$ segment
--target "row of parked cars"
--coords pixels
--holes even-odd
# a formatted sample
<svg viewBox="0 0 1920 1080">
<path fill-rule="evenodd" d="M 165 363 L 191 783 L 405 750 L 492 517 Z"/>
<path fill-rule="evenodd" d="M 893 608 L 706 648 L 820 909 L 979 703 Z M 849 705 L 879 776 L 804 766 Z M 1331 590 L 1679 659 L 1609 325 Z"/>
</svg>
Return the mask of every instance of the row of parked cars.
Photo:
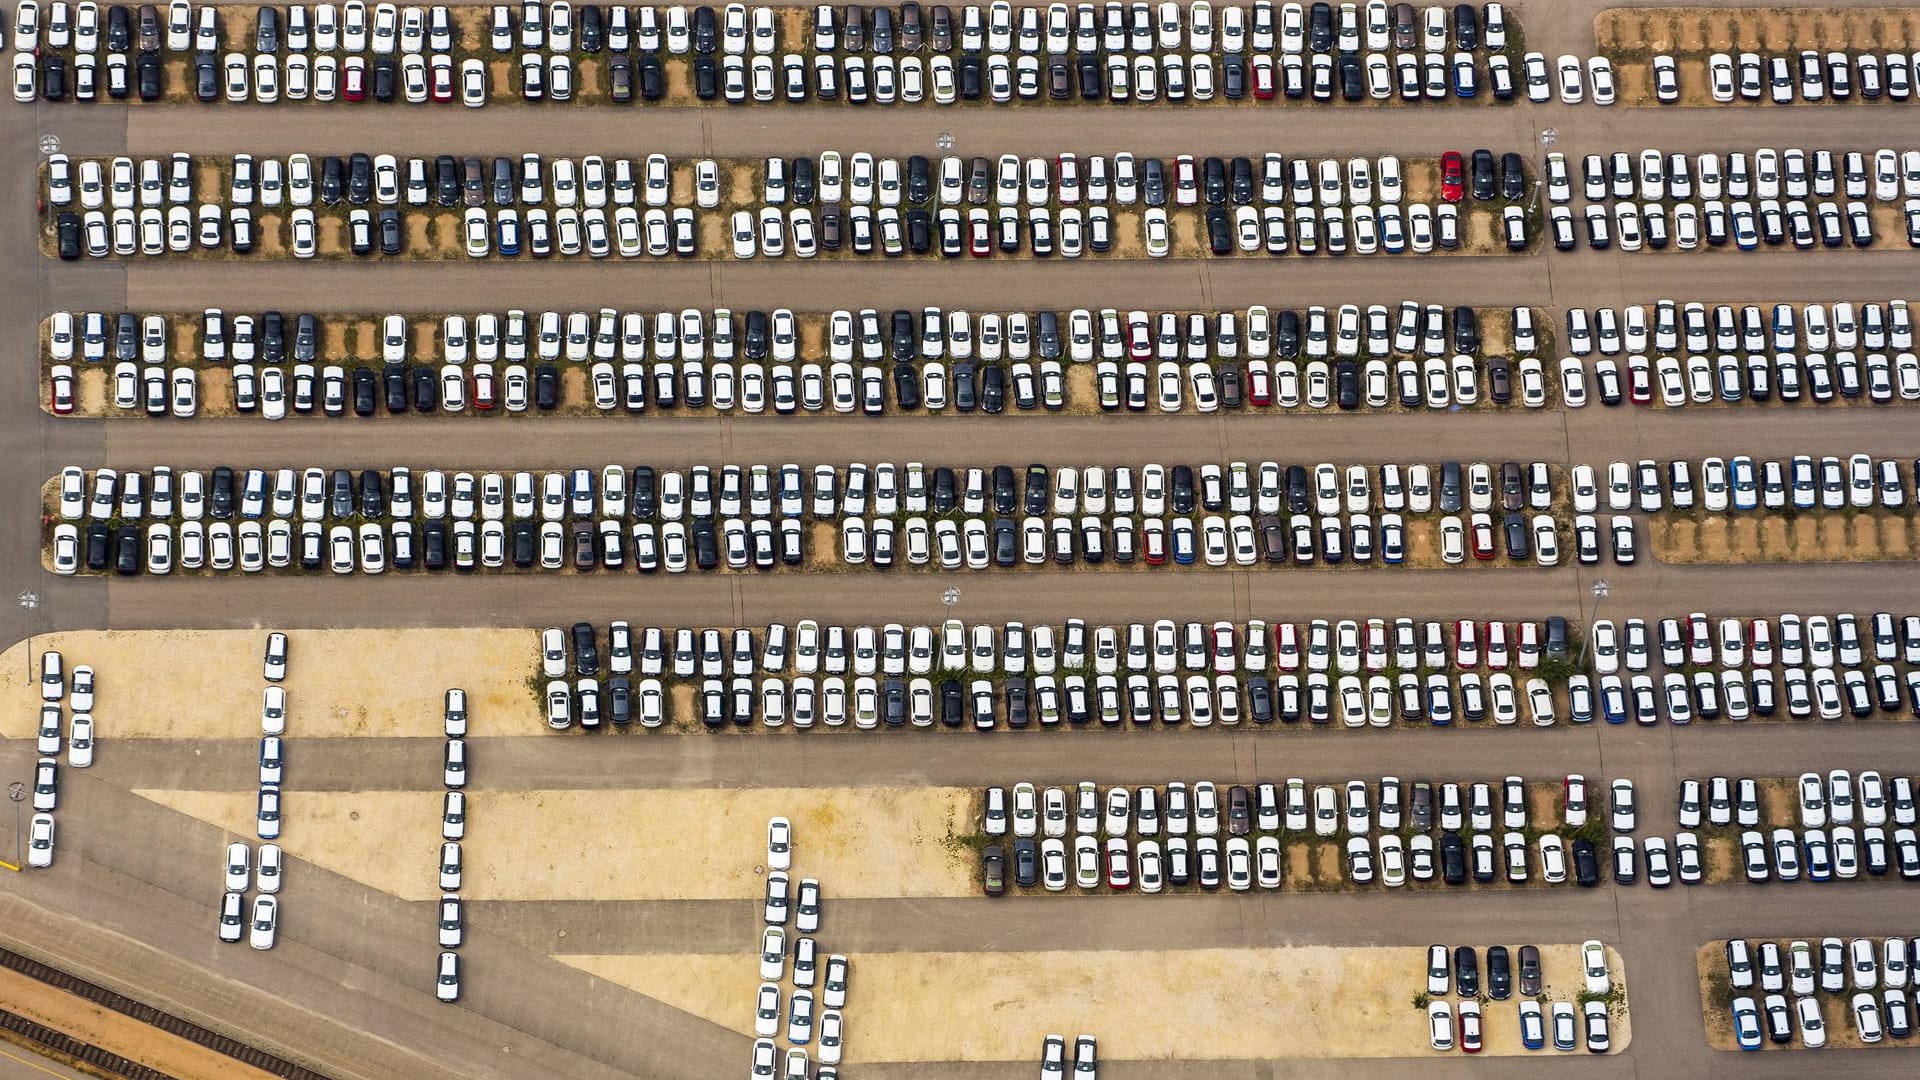
<svg viewBox="0 0 1920 1080">
<path fill-rule="evenodd" d="M 262 736 L 258 745 L 258 786 L 256 802 L 256 835 L 261 841 L 256 856 L 254 847 L 245 841 L 233 841 L 226 846 L 223 862 L 223 893 L 217 927 L 219 941 L 233 944 L 245 938 L 252 949 L 270 950 L 277 940 L 279 895 L 286 873 L 285 853 L 277 842 L 281 829 L 281 796 L 285 765 L 284 739 L 288 712 L 288 695 L 283 684 L 288 671 L 289 637 L 283 632 L 268 633 L 263 650 L 263 678 L 268 682 L 262 694 L 261 718 Z M 255 894 L 250 910 L 245 895 L 251 885 Z"/>
<path fill-rule="evenodd" d="M 42 651 L 38 678 L 40 694 L 40 717 L 36 737 L 36 759 L 32 789 L 33 809 L 26 844 L 27 867 L 41 869 L 53 866 L 57 830 L 54 815 L 59 799 L 60 775 L 59 755 L 65 750 L 69 768 L 86 768 L 92 766 L 95 749 L 95 726 L 93 716 L 96 688 L 94 669 L 88 665 L 76 665 L 69 678 L 63 654 L 54 650 Z M 63 706 L 71 707 L 70 727 L 65 721 Z"/>
<path fill-rule="evenodd" d="M 275 421 L 293 416 L 516 415 L 569 409 L 624 416 L 698 408 L 742 415 L 884 415 L 891 412 L 964 415 L 1063 411 L 1079 398 L 1063 361 L 928 360 L 773 363 L 721 360 L 593 361 L 576 388 L 555 361 L 461 364 L 396 361 L 370 365 L 296 363 L 286 368 L 237 361 L 220 376 L 208 368 L 116 361 L 108 375 L 107 400 L 113 410 L 154 418 L 197 416 L 206 378 L 224 381 L 236 412 Z M 1255 409 L 1367 409 L 1546 408 L 1556 398 L 1567 407 L 1639 405 L 1672 408 L 1723 403 L 1877 403 L 1920 400 L 1920 358 L 1913 353 L 1842 353 L 1768 353 L 1561 358 L 1555 382 L 1539 358 L 1457 354 L 1445 359 L 1262 361 L 1092 361 L 1093 398 L 1104 413 L 1209 413 Z M 48 364 L 47 408 L 64 416 L 78 408 L 80 374 L 71 363 Z"/>
<path fill-rule="evenodd" d="M 1808 1050 L 1828 1045 L 1828 1026 L 1823 1004 L 1843 1001 L 1846 1019 L 1859 1042 L 1872 1045 L 1886 1038 L 1905 1039 L 1912 1035 L 1915 1010 L 1920 1007 L 1912 967 L 1920 941 L 1897 937 L 1881 939 L 1825 937 L 1817 945 L 1807 940 L 1778 941 L 1737 938 L 1726 941 L 1725 950 L 1735 1041 L 1742 1051 L 1761 1050 L 1764 1041 L 1783 1046 L 1798 1040 Z"/>
<path fill-rule="evenodd" d="M 683 470 L 643 465 L 544 471 L 488 472 L 394 469 L 245 468 L 121 470 L 65 468 L 58 478 L 58 517 L 65 521 L 258 520 L 271 517 L 340 522 L 414 519 L 673 522 L 738 517 L 800 519 L 823 523 L 898 515 L 1036 517 L 1079 515 L 1305 514 L 1547 512 L 1563 504 L 1553 467 L 1544 462 L 1457 462 L 1370 465 L 1302 464 L 1237 460 L 1222 464 L 1048 466 L 929 467 L 919 462 L 834 465 L 694 465 Z M 1644 490 L 1639 508 L 1651 514 L 1663 508 Z"/>
<path fill-rule="evenodd" d="M 1570 472 L 1571 503 L 1578 514 L 1601 509 L 1637 509 L 1644 513 L 1707 511 L 1782 511 L 1897 509 L 1908 504 L 1914 471 L 1910 461 L 1857 453 L 1848 455 L 1795 455 L 1785 460 L 1757 460 L 1747 455 L 1705 458 L 1697 465 L 1684 459 L 1610 462 L 1603 471 L 1594 466 L 1576 465 Z"/>
<path fill-rule="evenodd" d="M 1289 849 L 1319 838 L 1342 846 L 1344 879 L 1351 884 L 1398 888 L 1415 883 L 1526 885 L 1538 875 L 1549 886 L 1575 878 L 1582 887 L 1599 883 L 1594 843 L 1582 836 L 1569 841 L 1550 830 L 1533 839 L 1526 781 L 1509 775 L 1499 785 L 1413 782 L 1383 776 L 1376 788 L 1361 780 L 1312 787 L 1298 777 L 1281 784 L 1233 785 L 1222 792 L 1213 782 L 1099 790 L 1093 782 L 1080 782 L 1073 796 L 1059 786 L 1040 793 L 1031 783 L 985 790 L 983 830 L 991 840 L 1011 835 L 1012 884 L 1057 893 L 1068 888 L 1152 892 L 1195 885 L 1204 890 L 1282 889 Z M 1611 826 L 1622 834 L 1636 827 L 1636 802 L 1630 780 L 1612 783 Z M 983 890 L 997 896 L 1006 888 L 1006 847 L 992 842 L 983 849 Z M 1565 817 L 1571 830 L 1588 823 L 1584 779 L 1567 779 Z M 1634 848 L 1631 836 L 1623 836 L 1629 877 Z"/>
<path fill-rule="evenodd" d="M 464 939 L 464 903 L 458 892 L 462 883 L 464 862 L 462 846 L 468 812 L 466 787 L 469 779 L 468 730 L 468 699 L 464 689 L 455 687 L 445 691 L 443 723 L 445 738 L 442 766 L 444 788 L 442 822 L 443 841 L 439 857 L 439 886 L 442 890 L 437 913 L 437 942 L 440 948 L 436 970 L 436 998 L 443 1003 L 457 1003 L 461 994 L 459 949 Z"/>
<path fill-rule="evenodd" d="M 1619 150 L 1607 155 L 1589 153 L 1580 158 L 1580 192 L 1590 202 L 1637 199 L 1648 202 L 1729 199 L 1777 199 L 1836 198 L 1891 203 L 1920 196 L 1920 150 L 1883 148 L 1877 150 L 1849 151 L 1761 148 L 1752 151 L 1704 152 L 1696 156 L 1650 148 L 1634 154 Z M 1545 174 L 1549 202 L 1569 203 L 1576 192 L 1568 158 L 1563 152 L 1548 153 Z"/>
<path fill-rule="evenodd" d="M 1258 498 L 1276 503 L 1255 529 L 1253 472 L 1243 466 L 1143 466 L 1137 487 L 1131 469 L 1117 469 L 1109 492 L 1104 468 L 1093 470 L 1084 504 L 1077 470 L 1027 469 L 1024 500 L 1012 468 L 955 470 L 909 465 L 905 472 L 886 466 L 817 467 L 809 484 L 799 466 L 708 469 L 657 472 L 650 467 L 624 468 L 533 474 L 423 472 L 417 489 L 412 471 L 232 470 L 175 474 L 163 466 L 151 497 L 144 473 L 101 470 L 64 472 L 52 541 L 55 570 L 104 569 L 110 544 L 121 573 L 138 573 L 143 540 L 148 573 L 171 572 L 176 533 L 190 570 L 200 558 L 221 569 L 287 565 L 298 531 L 302 562 L 313 568 L 329 557 L 336 572 L 383 572 L 390 554 L 400 569 L 411 568 L 416 536 L 443 553 L 448 535 L 492 566 L 503 564 L 510 546 L 516 566 L 564 567 L 570 549 L 575 569 L 624 568 L 629 549 L 639 570 L 685 571 L 690 553 L 701 569 L 767 569 L 804 561 L 806 512 L 819 522 L 837 521 L 841 558 L 852 565 L 941 565 L 948 568 L 1091 561 L 1226 565 L 1264 562 L 1401 562 L 1407 555 L 1406 523 L 1398 510 L 1380 516 L 1341 508 L 1374 499 L 1368 472 L 1321 467 L 1318 496 L 1303 466 L 1262 468 Z M 1506 559 L 1552 565 L 1561 559 L 1552 515 L 1509 510 L 1498 528 L 1491 511 L 1457 512 L 1492 494 L 1491 466 L 1442 463 L 1437 546 L 1445 563 L 1493 559 L 1504 542 Z M 1414 465 L 1407 484 L 1379 497 L 1417 514 L 1433 512 L 1432 469 Z M 1597 528 L 1590 521 L 1575 523 L 1582 559 L 1599 557 Z M 1623 515 L 1615 521 L 1615 558 L 1630 562 L 1632 525 Z M 1508 498 L 1524 501 L 1526 480 L 1516 463 Z M 906 523 L 876 515 L 905 511 Z"/>
<path fill-rule="evenodd" d="M 1079 308 L 1064 312 L 972 312 L 962 309 L 840 309 L 822 315 L 796 314 L 791 309 L 636 312 L 524 311 L 443 316 L 436 335 L 414 328 L 405 315 L 380 315 L 375 359 L 383 363 L 661 362 L 814 361 L 861 363 L 928 361 L 1176 361 L 1419 357 L 1429 359 L 1504 350 L 1531 354 L 1541 346 L 1532 309 L 1512 308 L 1510 340 L 1497 340 L 1481 330 L 1489 311 L 1407 301 L 1389 305 L 1245 309 L 1181 313 Z M 361 317 L 268 311 L 259 315 L 208 309 L 197 316 L 57 311 L 46 320 L 47 356 L 54 361 L 233 364 L 344 363 L 330 332 L 335 318 L 359 322 Z M 1912 330 L 1904 300 L 1894 310 L 1895 339 Z M 1571 345 L 1579 356 L 1591 352 L 1591 328 Z M 1603 348 L 1617 322 L 1609 314 L 1599 320 Z M 1868 312 L 1870 348 L 1874 324 L 1884 329 L 1877 306 Z M 173 345 L 183 334 L 190 340 L 184 351 Z"/>
<path fill-rule="evenodd" d="M 676 165 L 667 156 L 546 158 L 539 154 L 417 157 L 364 153 L 280 158 L 232 154 L 222 187 L 201 194 L 202 202 L 239 208 L 379 207 L 592 210 L 678 207 L 704 209 L 815 207 L 935 210 L 1213 207 L 1382 208 L 1408 201 L 1409 168 L 1432 169 L 1426 160 L 1406 165 L 1396 156 L 1313 159 L 1281 155 L 1139 157 L 1125 150 L 1112 155 L 1001 156 L 879 157 L 867 152 L 824 151 L 817 156 L 771 157 L 755 162 L 699 158 Z M 191 205 L 196 199 L 193 158 L 181 152 L 165 158 L 72 158 L 62 152 L 48 157 L 47 205 L 60 208 L 129 210 Z M 1519 154 L 1444 152 L 1434 175 L 1442 202 L 1516 200 L 1527 190 L 1527 167 Z M 742 167 L 752 174 L 746 191 L 732 190 L 732 174 Z"/>
<path fill-rule="evenodd" d="M 1710 618 L 1703 612 L 1661 619 L 1650 626 L 1646 619 L 1628 617 L 1618 629 L 1612 619 L 1595 620 L 1586 644 L 1595 674 L 1649 671 L 1658 652 L 1659 662 L 1669 669 L 1717 667 L 1730 670 L 1776 666 L 1856 669 L 1872 664 L 1920 665 L 1920 616 L 1878 611 L 1862 617 L 1846 611 L 1835 615 L 1785 613 L 1775 616 Z"/>
<path fill-rule="evenodd" d="M 1025 8 L 904 4 L 901 8 L 821 5 L 813 11 L 811 41 L 782 41 L 777 7 L 636 7 L 536 2 L 492 6 L 482 30 L 493 53 L 518 58 L 514 88 L 528 101 L 575 99 L 574 57 L 604 54 L 605 79 L 593 89 L 616 103 L 667 97 L 670 70 L 682 70 L 697 99 L 732 103 L 817 100 L 868 104 L 974 101 L 1194 101 L 1289 98 L 1441 100 L 1515 97 L 1514 74 L 1504 50 L 1510 23 L 1502 4 L 1414 7 L 1404 3 L 1223 6 L 1105 3 Z M 485 104 L 492 80 L 447 9 L 347 2 L 260 9 L 251 25 L 223 25 L 217 8 L 176 1 L 166 6 L 108 7 L 105 34 L 110 97 L 126 97 L 130 47 L 144 101 L 162 96 L 162 50 L 189 54 L 194 64 L 192 95 L 201 101 L 454 101 L 453 50 L 464 52 L 457 95 L 469 105 Z M 50 4 L 41 71 L 34 67 L 41 35 L 38 3 L 21 4 L 14 87 L 18 100 L 66 100 L 70 48 L 76 101 L 97 99 L 101 11 L 93 1 Z"/>
<path fill-rule="evenodd" d="M 759 945 L 759 985 L 756 991 L 752 1077 L 773 1077 L 775 1068 L 784 1059 L 785 1077 L 808 1078 L 810 1048 L 822 1066 L 815 1080 L 834 1080 L 844 1051 L 844 1014 L 850 974 L 850 958 L 842 954 L 827 955 L 822 977 L 817 940 L 822 906 L 820 882 L 813 878 L 801 878 L 796 891 L 791 879 L 796 843 L 792 821 L 776 816 L 768 822 L 765 865 L 767 872 L 763 929 Z M 790 976 L 793 988 L 786 992 L 786 1023 L 782 1025 L 782 981 Z M 790 914 L 796 934 L 789 949 L 787 928 Z M 790 1046 L 782 1056 L 775 1041 L 783 1036 Z"/>
<path fill-rule="evenodd" d="M 1188 361 L 1093 361 L 1092 391 L 1079 390 L 1063 361 L 910 360 L 867 363 L 670 360 L 591 363 L 576 383 L 553 361 L 432 365 L 424 362 L 271 366 L 241 362 L 225 370 L 118 361 L 107 374 L 107 404 L 120 414 L 181 418 L 196 416 L 207 385 L 225 385 L 235 413 L 274 421 L 295 417 L 442 415 L 506 416 L 571 411 L 628 416 L 704 409 L 745 416 L 1056 413 L 1090 397 L 1106 413 L 1210 413 L 1256 409 L 1325 410 L 1547 407 L 1552 391 L 1540 359 L 1456 355 L 1449 359 L 1338 361 Z M 83 369 L 55 362 L 47 367 L 47 407 L 58 416 L 77 410 Z M 1869 356 L 1866 386 L 1875 400 L 1892 400 L 1895 376 L 1904 398 L 1920 363 L 1903 353 L 1897 370 Z M 1571 406 L 1586 404 L 1584 375 L 1570 359 L 1562 363 L 1563 399 Z M 1610 404 L 1622 402 L 1618 374 L 1612 373 Z M 1692 387 L 1682 384 L 1672 406 L 1687 404 Z M 1669 385 L 1663 360 L 1660 383 L 1663 400 Z"/>
<path fill-rule="evenodd" d="M 784 673 L 845 675 L 967 673 L 980 676 L 1090 672 L 1096 674 L 1254 673 L 1378 673 L 1393 669 L 1414 672 L 1537 670 L 1543 658 L 1565 658 L 1570 645 L 1566 620 L 1556 616 L 1542 622 L 1417 622 L 1411 619 L 1313 620 L 1304 623 L 1159 621 L 1093 626 L 1071 617 L 1061 626 L 1008 622 L 1001 626 L 950 619 L 941 625 L 823 626 L 815 620 L 772 624 L 763 631 L 636 626 L 618 619 L 607 627 L 603 654 L 600 633 L 590 622 L 544 629 L 540 645 L 545 677 L 596 676 L 605 673 L 681 680 Z"/>
<path fill-rule="evenodd" d="M 1718 103 L 1769 101 L 1778 104 L 1860 101 L 1909 101 L 1920 78 L 1920 54 L 1842 49 L 1804 49 L 1783 54 L 1713 52 L 1706 60 L 1711 97 Z"/>
<path fill-rule="evenodd" d="M 1118 252 L 1120 257 L 1165 258 L 1176 254 L 1174 224 L 1165 207 L 1150 207 L 1139 216 L 1137 248 L 1119 246 L 1117 221 L 1105 207 L 1029 210 L 1024 216 L 1014 208 L 899 212 L 896 208 L 834 205 L 815 213 L 808 207 L 735 212 L 726 224 L 731 258 L 742 259 L 831 254 L 992 258 L 993 254 L 1072 258 Z M 1456 203 L 1354 209 L 1295 207 L 1291 217 L 1280 207 L 1208 207 L 1201 219 L 1207 254 L 1420 254 L 1461 249 L 1463 232 Z M 495 257 L 695 257 L 701 254 L 698 220 L 692 208 L 635 210 L 631 207 L 577 210 L 468 208 L 461 216 L 459 247 L 445 253 L 480 259 Z M 257 251 L 261 236 L 251 208 L 202 203 L 199 208 L 54 212 L 53 240 L 57 256 L 65 261 L 227 249 L 241 256 Z M 340 247 L 323 248 L 323 224 L 310 207 L 287 213 L 281 248 L 294 258 L 400 256 L 408 252 L 405 211 L 352 207 L 342 214 Z M 1496 237 L 1511 252 L 1524 251 L 1530 242 L 1525 212 L 1519 205 L 1503 205 Z"/>
<path fill-rule="evenodd" d="M 1762 199 L 1756 203 L 1746 200 L 1667 203 L 1620 201 L 1609 208 L 1598 202 L 1584 205 L 1581 220 L 1587 245 L 1593 250 L 1696 250 L 1703 244 L 1717 249 L 1730 243 L 1742 251 L 1790 246 L 1797 249 L 1871 247 L 1875 239 L 1872 209 L 1864 199 L 1844 202 Z M 1563 204 L 1548 207 L 1548 228 L 1557 250 L 1575 250 L 1579 241 L 1574 210 Z M 1907 238 L 1912 246 L 1920 246 L 1920 198 L 1904 203 Z"/>
<path fill-rule="evenodd" d="M 1415 7 L 1378 0 L 1340 4 L 1255 1 L 1250 8 L 1231 4 L 1117 3 L 1019 7 L 997 0 L 989 5 L 920 5 L 816 5 L 809 19 L 811 52 L 878 55 L 926 53 L 997 54 L 1170 53 L 1353 54 L 1390 50 L 1504 50 L 1509 19 L 1502 4 Z M 477 50 L 479 43 L 465 41 L 447 6 L 409 7 L 360 1 L 256 8 L 251 24 L 222 20 L 220 8 L 175 0 L 165 5 L 107 5 L 103 36 L 101 6 L 91 0 L 49 2 L 43 28 L 39 0 L 23 0 L 15 7 L 15 47 L 23 51 L 122 52 L 210 52 L 246 44 L 263 53 L 368 52 L 378 55 Z M 790 7 L 742 4 L 653 7 L 522 0 L 518 5 L 492 4 L 484 25 L 491 51 L 508 57 L 524 50 L 592 54 L 605 50 L 702 56 L 771 55 L 803 43 L 782 41 L 780 18 Z"/>
</svg>

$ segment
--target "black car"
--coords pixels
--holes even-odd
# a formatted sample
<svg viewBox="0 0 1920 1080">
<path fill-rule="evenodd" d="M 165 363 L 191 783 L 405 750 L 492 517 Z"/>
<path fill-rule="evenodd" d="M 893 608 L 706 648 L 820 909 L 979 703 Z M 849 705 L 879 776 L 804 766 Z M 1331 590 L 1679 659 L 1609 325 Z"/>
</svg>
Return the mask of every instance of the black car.
<svg viewBox="0 0 1920 1080">
<path fill-rule="evenodd" d="M 1210 252 L 1218 257 L 1233 253 L 1233 241 L 1232 228 L 1226 212 L 1216 206 L 1206 212 L 1205 221 Z"/>
<path fill-rule="evenodd" d="M 143 557 L 141 532 L 136 526 L 120 526 L 115 535 L 115 572 L 122 576 L 132 576 L 138 574 L 142 565 Z"/>
<path fill-rule="evenodd" d="M 1443 879 L 1446 884 L 1453 886 L 1463 885 L 1467 877 L 1465 843 L 1457 833 L 1448 832 L 1441 836 L 1439 846 Z"/>
<path fill-rule="evenodd" d="M 140 99 L 148 102 L 158 100 L 162 93 L 162 81 L 161 66 L 157 56 L 145 52 L 138 54 L 135 63 L 136 82 Z"/>
<path fill-rule="evenodd" d="M 58 215 L 56 222 L 59 258 L 66 261 L 73 261 L 81 258 L 81 220 L 78 214 L 70 212 L 63 212 Z"/>
<path fill-rule="evenodd" d="M 107 568 L 111 541 L 111 531 L 105 523 L 93 523 L 88 526 L 86 537 L 86 550 L 85 555 L 87 568 L 92 571 L 102 571 Z"/>
<path fill-rule="evenodd" d="M 1309 48 L 1316 53 L 1325 53 L 1329 51 L 1333 42 L 1333 14 L 1330 4 L 1319 0 L 1311 5 L 1309 24 Z"/>
<path fill-rule="evenodd" d="M 640 93 L 643 100 L 650 101 L 657 101 L 664 97 L 665 89 L 665 76 L 662 64 L 656 57 L 650 55 L 639 58 L 639 77 Z"/>
<path fill-rule="evenodd" d="M 1004 411 L 1006 396 L 1006 371 L 997 365 L 988 365 L 981 373 L 980 406 L 983 411 L 989 414 L 997 414 Z"/>
<path fill-rule="evenodd" d="M 434 161 L 434 180 L 435 202 L 442 207 L 453 207 L 461 202 L 460 163 L 451 155 L 440 155 Z"/>
<path fill-rule="evenodd" d="M 941 707 L 940 720 L 944 727 L 957 728 L 964 726 L 966 719 L 966 702 L 961 683 L 955 679 L 947 679 L 941 683 Z"/>
<path fill-rule="evenodd" d="M 107 52 L 127 52 L 132 40 L 130 13 L 124 5 L 117 3 L 109 6 L 105 39 Z"/>
<path fill-rule="evenodd" d="M 576 675 L 584 677 L 593 677 L 599 674 L 599 663 L 596 632 L 592 623 L 583 621 L 573 624 L 570 634 L 574 658 L 574 666 Z"/>
<path fill-rule="evenodd" d="M 1039 875 L 1037 844 L 1032 838 L 1022 838 L 1015 839 L 1014 852 L 1014 877 L 1016 884 L 1022 887 L 1031 887 L 1037 884 Z"/>
<path fill-rule="evenodd" d="M 1503 155 L 1501 161 L 1501 175 L 1502 197 L 1508 200 L 1518 200 L 1525 194 L 1526 182 L 1524 162 L 1518 153 L 1508 152 Z"/>
<path fill-rule="evenodd" d="M 364 417 L 374 413 L 378 396 L 378 379 L 371 369 L 357 368 L 352 372 L 353 404 L 356 415 Z"/>
<path fill-rule="evenodd" d="M 379 212 L 378 221 L 378 233 L 381 253 L 385 255 L 399 255 L 403 249 L 403 230 L 399 210 L 386 209 Z"/>
<path fill-rule="evenodd" d="M 1458 50 L 1471 51 L 1479 47 L 1480 33 L 1478 13 L 1471 3 L 1459 3 L 1453 8 L 1454 46 Z"/>
<path fill-rule="evenodd" d="M 1493 945 L 1487 949 L 1487 982 L 1489 996 L 1495 1000 L 1505 1000 L 1511 997 L 1513 986 L 1509 949 L 1502 945 Z"/>
<path fill-rule="evenodd" d="M 257 7 L 255 53 L 277 54 L 280 46 L 280 14 L 277 8 L 269 6 Z"/>
<path fill-rule="evenodd" d="M 197 100 L 204 103 L 217 101 L 221 94 L 219 73 L 214 56 L 210 53 L 203 52 L 195 54 L 194 63 Z"/>
<path fill-rule="evenodd" d="M 1474 199 L 1483 201 L 1492 199 L 1495 193 L 1494 160 L 1490 150 L 1484 148 L 1474 149 L 1471 158 L 1471 194 Z"/>
<path fill-rule="evenodd" d="M 413 405 L 416 411 L 422 413 L 429 413 L 437 409 L 439 394 L 438 380 L 430 369 L 423 366 L 411 368 Z"/>
<path fill-rule="evenodd" d="M 1588 839 L 1578 838 L 1573 841 L 1572 850 L 1576 881 L 1580 886 L 1589 888 L 1597 886 L 1600 876 L 1595 845 Z"/>
<path fill-rule="evenodd" d="M 1456 991 L 1463 998 L 1477 997 L 1480 991 L 1480 978 L 1476 950 L 1471 946 L 1458 946 L 1454 951 L 1454 980 Z"/>
</svg>

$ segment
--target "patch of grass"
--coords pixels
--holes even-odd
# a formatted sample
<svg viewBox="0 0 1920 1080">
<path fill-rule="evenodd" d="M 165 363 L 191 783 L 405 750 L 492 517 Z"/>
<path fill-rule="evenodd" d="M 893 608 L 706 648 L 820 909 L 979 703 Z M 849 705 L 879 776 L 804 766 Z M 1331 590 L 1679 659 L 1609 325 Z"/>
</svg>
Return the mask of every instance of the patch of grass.
<svg viewBox="0 0 1920 1080">
<path fill-rule="evenodd" d="M 975 831 L 967 833 L 959 833 L 949 832 L 941 841 L 943 847 L 956 854 L 970 853 L 979 856 L 992 839 L 983 832 Z"/>
</svg>

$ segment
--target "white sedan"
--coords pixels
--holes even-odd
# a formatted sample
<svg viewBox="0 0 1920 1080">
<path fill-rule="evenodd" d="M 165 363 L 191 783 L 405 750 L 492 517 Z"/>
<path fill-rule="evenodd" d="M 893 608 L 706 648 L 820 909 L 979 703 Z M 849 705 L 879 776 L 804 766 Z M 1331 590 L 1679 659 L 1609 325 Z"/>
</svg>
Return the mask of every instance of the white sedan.
<svg viewBox="0 0 1920 1080">
<path fill-rule="evenodd" d="M 55 826 L 53 816 L 47 813 L 39 813 L 34 815 L 31 822 L 28 849 L 28 866 L 35 868 L 47 868 L 52 865 L 55 834 Z"/>
<path fill-rule="evenodd" d="M 767 847 L 767 867 L 773 870 L 784 871 L 790 869 L 792 849 L 792 833 L 790 821 L 783 817 L 775 817 L 769 820 Z"/>
<path fill-rule="evenodd" d="M 277 900 L 270 896 L 260 896 L 255 899 L 249 933 L 249 944 L 253 949 L 263 951 L 273 948 L 277 931 Z"/>
</svg>

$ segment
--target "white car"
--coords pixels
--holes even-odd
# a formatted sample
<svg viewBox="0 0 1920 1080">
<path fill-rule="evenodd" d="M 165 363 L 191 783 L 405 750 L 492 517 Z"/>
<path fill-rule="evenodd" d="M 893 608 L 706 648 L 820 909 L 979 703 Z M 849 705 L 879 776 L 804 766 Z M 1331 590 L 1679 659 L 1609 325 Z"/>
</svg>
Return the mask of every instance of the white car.
<svg viewBox="0 0 1920 1080">
<path fill-rule="evenodd" d="M 263 951 L 273 948 L 277 932 L 277 899 L 271 896 L 257 896 L 254 903 L 248 938 L 250 948 Z"/>
<path fill-rule="evenodd" d="M 444 950 L 440 955 L 438 963 L 436 985 L 436 998 L 443 1003 L 452 1003 L 457 1001 L 460 993 L 459 970 L 459 957 L 457 953 Z"/>
<path fill-rule="evenodd" d="M 1581 64 L 1578 58 L 1570 54 L 1562 54 L 1556 61 L 1559 93 L 1562 102 L 1566 104 L 1578 104 L 1584 101 L 1585 95 Z"/>
<path fill-rule="evenodd" d="M 1594 56 L 1587 61 L 1587 69 L 1592 88 L 1593 101 L 1596 105 L 1607 106 L 1614 104 L 1616 95 L 1613 70 L 1609 60 L 1602 56 Z"/>
<path fill-rule="evenodd" d="M 765 928 L 762 937 L 759 974 L 763 980 L 776 982 L 784 975 L 786 948 L 786 931 L 778 926 Z"/>
<path fill-rule="evenodd" d="M 76 768 L 86 768 L 92 764 L 94 748 L 94 722 L 89 714 L 77 713 L 71 718 L 69 742 L 67 747 L 69 765 Z"/>
<path fill-rule="evenodd" d="M 790 821 L 784 817 L 775 817 L 769 820 L 767 846 L 767 865 L 770 870 L 785 871 L 790 869 L 792 849 L 792 833 Z"/>
<path fill-rule="evenodd" d="M 279 845 L 270 843 L 260 845 L 254 876 L 255 888 L 257 892 L 270 895 L 277 894 L 284 876 L 284 855 Z"/>
<path fill-rule="evenodd" d="M 225 858 L 225 888 L 230 891 L 244 891 L 249 886 L 252 877 L 251 850 L 248 844 L 236 841 L 228 845 Z"/>
<path fill-rule="evenodd" d="M 1581 960 L 1587 993 L 1605 995 L 1611 991 L 1611 976 L 1604 945 L 1597 940 L 1588 940 L 1581 944 Z"/>
<path fill-rule="evenodd" d="M 47 813 L 36 813 L 31 820 L 27 859 L 29 867 L 38 868 L 47 868 L 52 866 L 55 837 L 55 826 L 53 816 Z"/>
</svg>

